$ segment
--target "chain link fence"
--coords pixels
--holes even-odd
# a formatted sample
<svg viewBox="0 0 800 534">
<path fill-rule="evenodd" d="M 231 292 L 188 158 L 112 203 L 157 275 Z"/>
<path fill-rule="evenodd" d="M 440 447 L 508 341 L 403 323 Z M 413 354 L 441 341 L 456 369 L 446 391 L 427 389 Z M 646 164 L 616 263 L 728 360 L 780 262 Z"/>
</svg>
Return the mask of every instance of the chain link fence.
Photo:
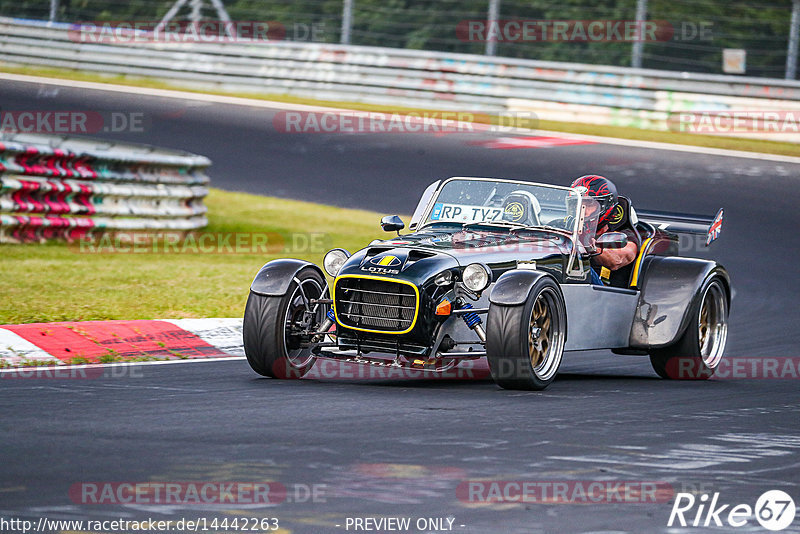
<svg viewBox="0 0 800 534">
<path fill-rule="evenodd" d="M 221 19 L 219 5 L 232 21 L 266 21 L 282 27 L 281 38 L 296 41 L 310 41 L 477 54 L 491 54 L 507 57 L 684 71 L 704 73 L 725 73 L 774 78 L 795 78 L 800 0 L 764 0 L 753 2 L 730 0 L 283 0 L 63 0 L 0 0 L 1 16 L 68 22 L 130 21 L 158 21 L 172 11 L 176 20 Z"/>
</svg>

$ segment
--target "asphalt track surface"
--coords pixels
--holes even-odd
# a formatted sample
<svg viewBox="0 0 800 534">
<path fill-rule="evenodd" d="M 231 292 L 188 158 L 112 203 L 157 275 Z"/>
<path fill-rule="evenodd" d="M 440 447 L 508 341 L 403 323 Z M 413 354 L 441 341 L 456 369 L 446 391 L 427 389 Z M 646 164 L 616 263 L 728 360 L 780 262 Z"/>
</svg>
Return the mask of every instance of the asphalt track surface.
<svg viewBox="0 0 800 534">
<path fill-rule="evenodd" d="M 764 490 L 782 489 L 800 503 L 800 410 L 797 379 L 727 380 L 672 382 L 657 379 L 646 358 L 598 352 L 567 353 L 557 380 L 543 393 L 501 391 L 489 380 L 363 380 L 347 378 L 282 382 L 257 377 L 242 360 L 129 368 L 122 376 L 90 380 L 0 380 L 2 446 L 0 450 L 0 511 L 1 517 L 67 519 L 234 517 L 278 517 L 282 528 L 295 532 L 345 532 L 346 517 L 452 517 L 454 532 L 698 532 L 707 528 L 667 528 L 672 503 L 480 503 L 461 498 L 456 489 L 463 481 L 655 481 L 670 484 L 676 492 L 719 493 L 719 503 L 753 505 Z M 725 229 L 711 250 L 693 254 L 717 258 L 729 268 L 735 288 L 726 358 L 797 357 L 800 281 L 797 275 L 800 165 L 600 144 L 500 151 L 474 143 L 495 139 L 499 134 L 286 134 L 275 131 L 272 110 L 0 81 L 2 111 L 51 110 L 144 112 L 147 130 L 106 136 L 183 149 L 209 156 L 214 162 L 212 176 L 215 187 L 394 213 L 410 213 L 422 188 L 435 179 L 455 175 L 495 176 L 565 184 L 587 172 L 610 176 L 637 207 L 703 213 L 726 207 Z M 317 502 L 284 502 L 272 507 L 238 505 L 86 504 L 70 497 L 70 486 L 86 482 L 264 481 L 274 480 L 291 489 L 324 484 Z M 737 532 L 766 532 L 753 518 Z M 800 532 L 799 518 L 784 532 Z"/>
</svg>

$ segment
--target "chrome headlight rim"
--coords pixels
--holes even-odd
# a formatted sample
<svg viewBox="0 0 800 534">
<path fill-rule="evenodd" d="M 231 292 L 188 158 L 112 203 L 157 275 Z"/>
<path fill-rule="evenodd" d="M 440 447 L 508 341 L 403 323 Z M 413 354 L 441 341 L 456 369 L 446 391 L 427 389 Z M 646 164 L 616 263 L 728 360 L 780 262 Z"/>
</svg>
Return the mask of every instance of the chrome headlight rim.
<svg viewBox="0 0 800 534">
<path fill-rule="evenodd" d="M 492 272 L 487 265 L 480 263 L 473 263 L 466 266 L 462 273 L 461 282 L 469 290 L 477 293 L 488 288 L 492 281 Z"/>
<path fill-rule="evenodd" d="M 450 270 L 446 270 L 437 274 L 434 278 L 434 285 L 441 287 L 445 287 L 450 286 L 453 282 L 454 276 L 453 278 L 453 274 Z"/>
<path fill-rule="evenodd" d="M 336 277 L 344 264 L 351 256 L 350 252 L 345 249 L 339 248 L 334 248 L 326 253 L 323 259 L 323 268 L 328 275 L 332 277 Z"/>
</svg>

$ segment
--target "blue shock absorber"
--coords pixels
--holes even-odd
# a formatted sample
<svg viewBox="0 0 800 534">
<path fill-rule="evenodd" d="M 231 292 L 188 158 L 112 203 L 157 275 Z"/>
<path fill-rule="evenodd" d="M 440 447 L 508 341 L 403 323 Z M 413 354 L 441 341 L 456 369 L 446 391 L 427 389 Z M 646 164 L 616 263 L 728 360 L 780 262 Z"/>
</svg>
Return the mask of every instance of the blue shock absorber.
<svg viewBox="0 0 800 534">
<path fill-rule="evenodd" d="M 482 324 L 482 321 L 478 314 L 474 312 L 469 312 L 461 315 L 461 317 L 469 328 L 472 329 L 481 324 Z M 461 309 L 471 309 L 474 307 L 469 303 L 464 303 Z"/>
<path fill-rule="evenodd" d="M 332 308 L 330 308 L 327 312 L 326 317 L 335 323 L 336 322 L 334 313 Z"/>
</svg>

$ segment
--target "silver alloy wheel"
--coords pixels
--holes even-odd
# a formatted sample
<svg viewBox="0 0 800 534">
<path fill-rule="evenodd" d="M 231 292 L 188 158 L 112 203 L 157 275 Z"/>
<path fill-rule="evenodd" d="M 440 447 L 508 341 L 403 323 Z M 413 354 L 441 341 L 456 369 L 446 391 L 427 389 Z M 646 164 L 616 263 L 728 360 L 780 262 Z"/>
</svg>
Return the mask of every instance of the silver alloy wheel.
<svg viewBox="0 0 800 534">
<path fill-rule="evenodd" d="M 557 313 L 557 295 L 552 288 L 546 287 L 538 295 L 532 307 L 529 323 L 528 340 L 529 352 L 533 371 L 540 380 L 549 380 L 558 370 L 563 352 L 563 347 L 565 340 L 563 333 L 563 327 Z"/>
<path fill-rule="evenodd" d="M 722 358 L 727 338 L 727 299 L 724 291 L 717 281 L 708 286 L 702 298 L 697 327 L 698 333 L 699 350 L 703 361 L 708 368 L 713 369 L 717 367 Z"/>
</svg>

